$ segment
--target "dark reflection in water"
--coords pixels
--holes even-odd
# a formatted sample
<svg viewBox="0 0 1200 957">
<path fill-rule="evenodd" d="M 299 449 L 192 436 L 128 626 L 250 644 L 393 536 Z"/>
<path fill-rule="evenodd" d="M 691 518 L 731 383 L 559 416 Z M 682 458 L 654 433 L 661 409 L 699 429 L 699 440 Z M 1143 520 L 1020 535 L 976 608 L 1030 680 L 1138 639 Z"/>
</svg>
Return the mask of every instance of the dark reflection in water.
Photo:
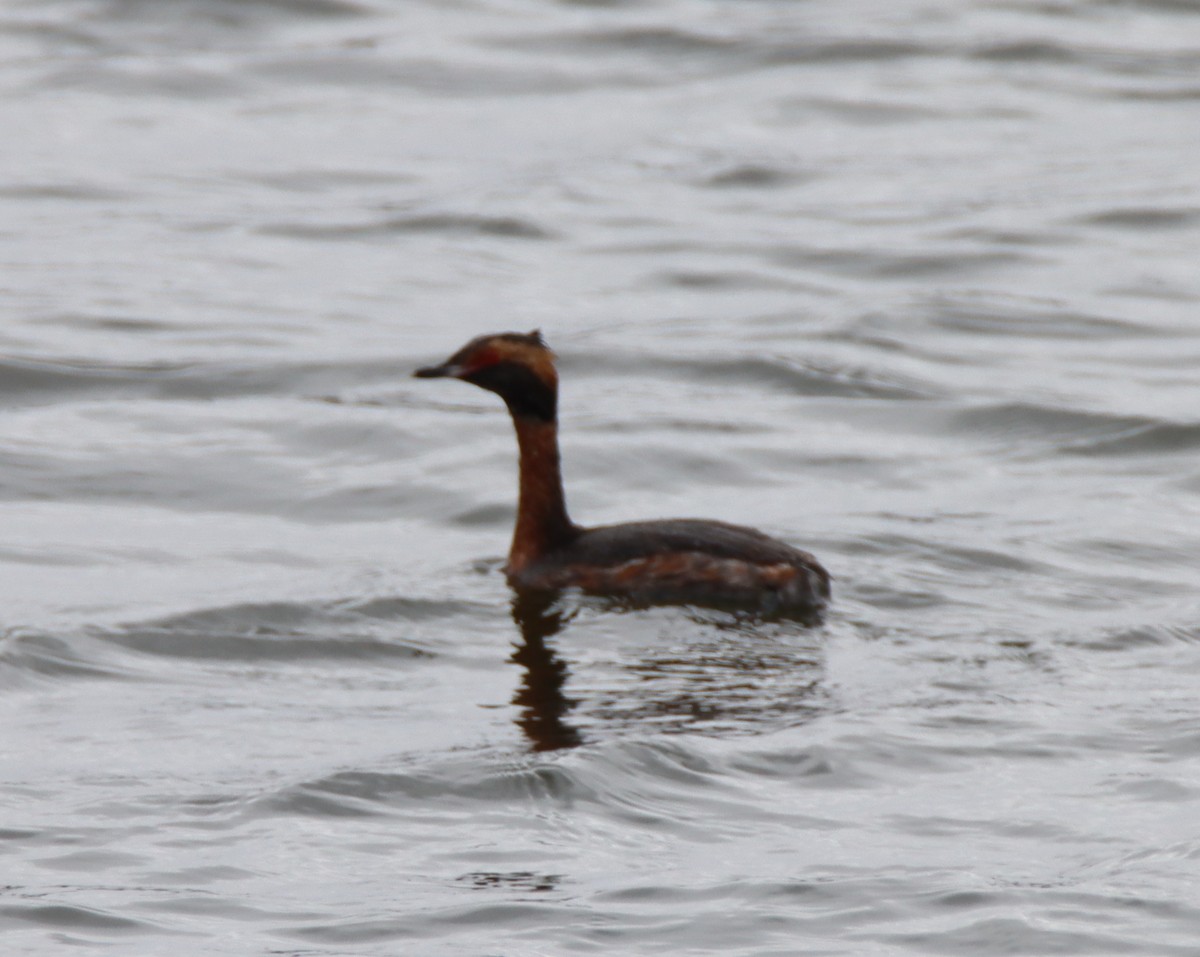
<svg viewBox="0 0 1200 957">
<path fill-rule="evenodd" d="M 691 607 L 677 609 L 688 625 L 684 636 L 647 639 L 663 643 L 639 648 L 635 655 L 607 665 L 593 664 L 579 685 L 581 695 L 569 698 L 563 691 L 571 672 L 550 641 L 574 620 L 580 608 L 559 593 L 516 591 L 510 609 L 522 637 L 509 659 L 524 670 L 512 702 L 520 709 L 517 722 L 535 752 L 563 749 L 586 743 L 578 724 L 599 720 L 608 729 L 734 733 L 762 730 L 765 725 L 790 725 L 807 720 L 822 710 L 823 657 L 820 650 L 819 618 L 773 619 Z M 616 603 L 604 605 L 606 614 L 636 614 L 640 609 Z M 576 708 L 581 711 L 573 722 L 567 719 Z"/>
<path fill-rule="evenodd" d="M 570 617 L 553 593 L 524 591 L 516 591 L 511 605 L 513 618 L 521 634 L 522 643 L 515 648 L 510 660 L 524 668 L 523 680 L 514 695 L 513 703 L 521 708 L 518 723 L 536 751 L 548 751 L 577 746 L 584 740 L 578 730 L 565 721 L 565 717 L 578 703 L 564 695 L 563 690 L 568 674 L 567 666 L 545 642 L 561 630 Z"/>
<path fill-rule="evenodd" d="M 480 871 L 467 874 L 459 878 L 460 882 L 468 883 L 477 889 L 485 889 L 506 888 L 518 891 L 545 892 L 556 890 L 563 880 L 563 876 L 556 874 L 540 874 L 528 871 L 502 872 Z"/>
</svg>

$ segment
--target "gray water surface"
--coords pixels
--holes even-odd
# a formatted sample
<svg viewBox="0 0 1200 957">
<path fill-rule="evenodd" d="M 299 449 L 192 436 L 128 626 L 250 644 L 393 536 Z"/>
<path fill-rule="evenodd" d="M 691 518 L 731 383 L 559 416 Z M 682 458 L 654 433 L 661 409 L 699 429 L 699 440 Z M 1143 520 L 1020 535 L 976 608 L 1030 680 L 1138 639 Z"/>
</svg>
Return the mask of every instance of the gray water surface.
<svg viewBox="0 0 1200 957">
<path fill-rule="evenodd" d="M 531 0 L 38 0 L 0 9 L 0 688 L 0 948 L 5 954 L 370 955 L 1200 955 L 1200 412 L 1200 6 L 1190 2 L 535 2 Z M 537 327 L 560 353 L 564 461 L 571 509 L 582 523 L 693 515 L 751 524 L 815 552 L 835 575 L 835 605 L 819 627 L 682 608 L 632 612 L 571 598 L 547 609 L 515 602 L 499 571 L 512 525 L 516 448 L 500 402 L 458 383 L 413 381 L 409 374 L 483 332 Z"/>
</svg>

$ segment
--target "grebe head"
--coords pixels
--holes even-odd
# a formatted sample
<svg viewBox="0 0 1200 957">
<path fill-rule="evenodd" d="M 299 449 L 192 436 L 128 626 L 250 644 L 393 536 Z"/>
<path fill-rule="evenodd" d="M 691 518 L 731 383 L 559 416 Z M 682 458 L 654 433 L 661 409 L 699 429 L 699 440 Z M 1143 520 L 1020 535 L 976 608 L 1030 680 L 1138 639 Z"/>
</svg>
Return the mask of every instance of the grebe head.
<svg viewBox="0 0 1200 957">
<path fill-rule="evenodd" d="M 496 393 L 502 397 L 514 416 L 552 422 L 556 415 L 557 379 L 553 354 L 537 330 L 527 334 L 505 333 L 481 336 L 471 341 L 440 365 L 417 369 L 413 376 L 423 378 L 446 377 L 457 378 Z"/>
</svg>

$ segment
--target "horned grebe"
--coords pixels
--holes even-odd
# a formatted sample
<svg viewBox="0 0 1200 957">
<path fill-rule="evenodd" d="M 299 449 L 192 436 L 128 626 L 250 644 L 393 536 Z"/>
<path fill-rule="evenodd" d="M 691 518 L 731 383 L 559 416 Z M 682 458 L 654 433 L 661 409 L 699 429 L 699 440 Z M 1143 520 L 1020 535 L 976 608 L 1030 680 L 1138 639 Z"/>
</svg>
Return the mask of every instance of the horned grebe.
<svg viewBox="0 0 1200 957">
<path fill-rule="evenodd" d="M 498 394 L 505 402 L 513 420 L 520 452 L 518 509 L 512 545 L 504 572 L 513 588 L 553 591 L 576 588 L 591 594 L 621 597 L 644 603 L 687 603 L 734 606 L 768 612 L 818 612 L 830 598 L 830 575 L 813 556 L 753 529 L 715 521 L 688 519 L 647 521 L 589 528 L 579 527 L 568 518 L 562 485 L 557 434 L 557 376 L 553 354 L 537 331 L 528 334 L 506 333 L 477 337 L 440 365 L 416 370 L 416 378 L 454 377 Z"/>
</svg>

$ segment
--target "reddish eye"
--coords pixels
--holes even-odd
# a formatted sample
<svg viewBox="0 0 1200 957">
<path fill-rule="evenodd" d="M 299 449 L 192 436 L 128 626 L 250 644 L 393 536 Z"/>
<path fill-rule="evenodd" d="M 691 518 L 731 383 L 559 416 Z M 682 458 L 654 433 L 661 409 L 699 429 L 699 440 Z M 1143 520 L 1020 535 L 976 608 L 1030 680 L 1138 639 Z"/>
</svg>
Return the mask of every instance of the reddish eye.
<svg viewBox="0 0 1200 957">
<path fill-rule="evenodd" d="M 465 374 L 473 374 L 495 365 L 501 361 L 501 355 L 492 347 L 487 347 L 469 356 L 463 364 Z"/>
</svg>

